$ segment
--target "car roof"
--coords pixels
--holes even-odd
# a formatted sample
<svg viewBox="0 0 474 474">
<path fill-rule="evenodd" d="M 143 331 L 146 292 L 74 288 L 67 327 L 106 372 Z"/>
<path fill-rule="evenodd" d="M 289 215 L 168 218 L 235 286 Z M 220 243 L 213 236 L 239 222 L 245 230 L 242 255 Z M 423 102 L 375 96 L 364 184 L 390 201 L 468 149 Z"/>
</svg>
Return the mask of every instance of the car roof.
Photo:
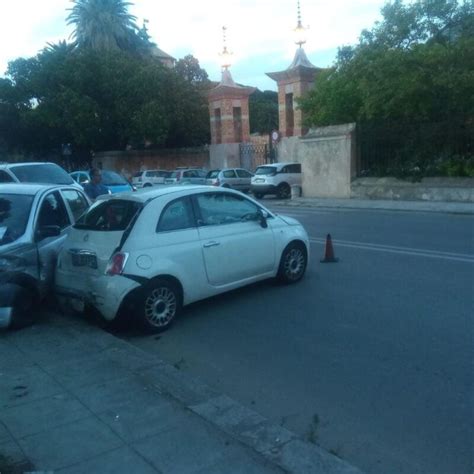
<svg viewBox="0 0 474 474">
<path fill-rule="evenodd" d="M 13 194 L 34 195 L 39 192 L 58 189 L 63 189 L 67 188 L 71 189 L 78 190 L 78 188 L 73 186 L 67 185 L 49 184 L 27 183 L 2 183 L 0 186 L 0 194 Z"/>
<path fill-rule="evenodd" d="M 298 164 L 300 163 L 296 162 L 279 162 L 277 163 L 271 163 L 260 165 L 257 168 L 269 166 L 279 167 L 283 167 L 287 165 Z"/>
<path fill-rule="evenodd" d="M 45 165 L 45 164 L 49 165 L 53 165 L 60 166 L 55 163 L 49 162 L 26 162 L 12 163 L 8 163 L 0 162 L 0 167 L 3 168 L 7 168 L 13 166 L 22 166 L 41 165 Z"/>
<path fill-rule="evenodd" d="M 145 203 L 150 200 L 164 196 L 180 193 L 184 195 L 198 193 L 199 191 L 218 192 L 229 192 L 239 194 L 239 192 L 226 188 L 221 188 L 203 185 L 184 185 L 173 186 L 143 188 L 133 193 L 127 192 L 101 196 L 97 199 L 104 200 L 119 199 Z"/>
</svg>

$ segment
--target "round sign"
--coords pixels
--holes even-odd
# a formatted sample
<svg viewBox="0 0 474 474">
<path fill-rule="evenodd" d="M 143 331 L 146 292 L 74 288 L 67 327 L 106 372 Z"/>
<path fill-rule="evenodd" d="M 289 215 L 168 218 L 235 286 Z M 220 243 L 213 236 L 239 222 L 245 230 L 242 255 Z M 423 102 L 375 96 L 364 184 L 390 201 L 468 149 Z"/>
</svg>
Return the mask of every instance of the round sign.
<svg viewBox="0 0 474 474">
<path fill-rule="evenodd" d="M 271 137 L 272 135 L 272 140 L 275 141 L 277 141 L 279 137 L 279 133 L 277 131 L 273 131 Z"/>
</svg>

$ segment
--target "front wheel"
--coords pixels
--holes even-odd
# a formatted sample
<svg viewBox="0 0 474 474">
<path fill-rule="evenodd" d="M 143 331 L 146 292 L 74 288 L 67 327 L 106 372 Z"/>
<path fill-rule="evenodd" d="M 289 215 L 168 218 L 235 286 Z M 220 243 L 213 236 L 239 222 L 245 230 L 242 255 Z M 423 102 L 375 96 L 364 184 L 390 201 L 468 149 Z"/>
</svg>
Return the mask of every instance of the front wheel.
<svg viewBox="0 0 474 474">
<path fill-rule="evenodd" d="M 282 255 L 277 276 L 281 282 L 289 284 L 298 282 L 304 276 L 307 265 L 307 252 L 304 244 L 297 242 L 293 242 L 288 245 L 283 252 Z"/>
<path fill-rule="evenodd" d="M 182 306 L 182 294 L 178 285 L 171 281 L 159 278 L 153 281 L 145 287 L 140 297 L 141 301 L 141 326 L 148 332 L 160 332 L 164 331 L 170 327 L 174 321 L 177 315 L 181 312 Z"/>
<path fill-rule="evenodd" d="M 253 193 L 256 199 L 262 199 L 264 195 L 263 193 L 253 192 L 255 193 Z"/>
</svg>

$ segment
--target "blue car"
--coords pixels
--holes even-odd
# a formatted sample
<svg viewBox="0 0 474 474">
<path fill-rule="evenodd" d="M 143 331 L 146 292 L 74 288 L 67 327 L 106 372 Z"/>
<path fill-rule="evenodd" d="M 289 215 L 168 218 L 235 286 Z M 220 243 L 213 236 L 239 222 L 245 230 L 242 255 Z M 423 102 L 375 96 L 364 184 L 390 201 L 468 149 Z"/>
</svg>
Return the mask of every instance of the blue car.
<svg viewBox="0 0 474 474">
<path fill-rule="evenodd" d="M 102 176 L 102 184 L 106 186 L 108 190 L 112 193 L 116 193 L 129 191 L 133 191 L 135 190 L 131 184 L 122 176 L 115 171 L 107 170 L 101 170 Z M 78 183 L 82 185 L 90 181 L 90 176 L 88 171 L 77 171 L 70 173 L 70 176 Z"/>
</svg>

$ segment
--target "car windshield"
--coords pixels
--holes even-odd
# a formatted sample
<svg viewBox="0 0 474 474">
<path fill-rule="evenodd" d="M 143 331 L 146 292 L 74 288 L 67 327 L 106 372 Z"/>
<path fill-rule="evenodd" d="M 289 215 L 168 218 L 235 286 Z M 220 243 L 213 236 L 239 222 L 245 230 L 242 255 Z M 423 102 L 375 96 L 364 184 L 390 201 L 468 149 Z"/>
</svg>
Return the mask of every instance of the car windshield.
<svg viewBox="0 0 474 474">
<path fill-rule="evenodd" d="M 214 170 L 210 171 L 207 175 L 207 178 L 210 179 L 217 178 L 219 174 L 220 171 L 218 170 Z"/>
<path fill-rule="evenodd" d="M 127 200 L 112 199 L 100 202 L 96 206 L 91 207 L 89 211 L 81 216 L 74 227 L 78 229 L 102 231 L 124 231 L 127 227 L 136 213 L 141 208 L 141 204 L 136 202 Z"/>
<path fill-rule="evenodd" d="M 105 186 L 118 185 L 124 185 L 128 184 L 127 180 L 122 176 L 119 174 L 115 172 L 111 171 L 102 170 L 102 184 L 107 185 Z"/>
<path fill-rule="evenodd" d="M 10 171 L 13 172 L 20 182 L 42 183 L 63 184 L 73 184 L 74 180 L 70 177 L 66 171 L 56 164 L 50 163 L 44 164 L 19 165 L 10 167 Z"/>
<path fill-rule="evenodd" d="M 170 175 L 169 177 L 172 178 L 176 178 L 180 176 L 181 175 L 181 171 L 173 171 Z"/>
<path fill-rule="evenodd" d="M 19 194 L 0 194 L 0 245 L 4 245 L 15 241 L 24 234 L 28 220 L 32 203 L 34 196 Z"/>
<path fill-rule="evenodd" d="M 277 170 L 276 167 L 272 166 L 260 166 L 262 167 L 258 167 L 255 172 L 255 175 L 271 175 L 276 174 Z"/>
</svg>

